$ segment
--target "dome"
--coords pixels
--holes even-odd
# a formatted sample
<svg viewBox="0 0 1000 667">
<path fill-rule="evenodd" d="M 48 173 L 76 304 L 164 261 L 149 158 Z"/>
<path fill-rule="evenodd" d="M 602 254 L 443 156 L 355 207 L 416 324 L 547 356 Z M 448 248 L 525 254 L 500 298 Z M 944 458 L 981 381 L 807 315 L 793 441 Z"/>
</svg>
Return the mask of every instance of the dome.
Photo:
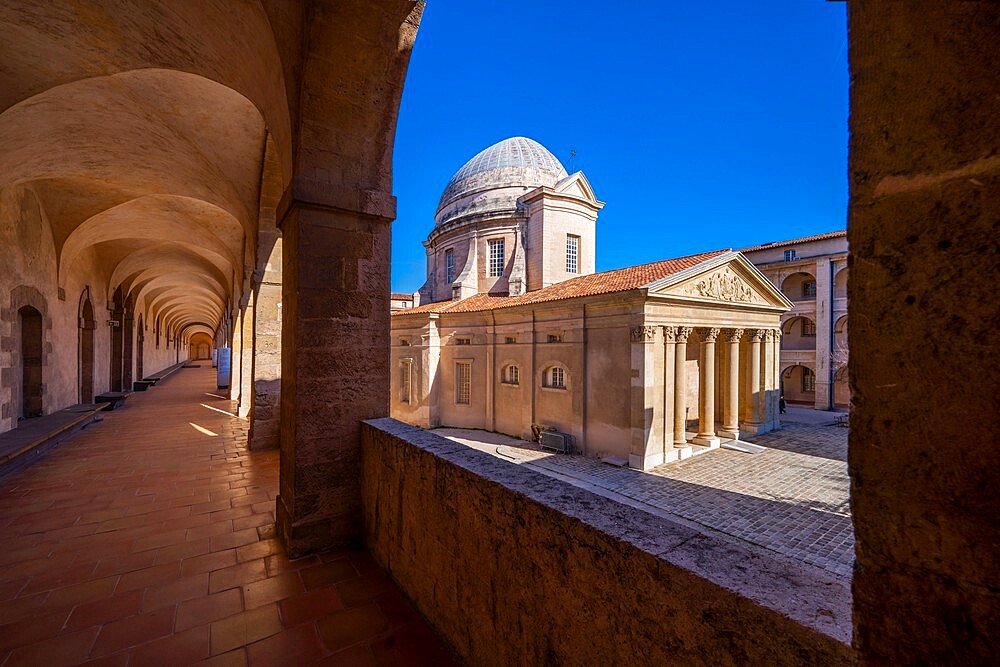
<svg viewBox="0 0 1000 667">
<path fill-rule="evenodd" d="M 452 206 L 460 201 L 478 193 L 509 188 L 530 189 L 541 186 L 551 187 L 568 174 L 556 157 L 542 145 L 532 139 L 518 136 L 503 140 L 478 153 L 456 172 L 447 185 L 441 197 L 435 218 L 437 226 L 467 213 L 476 213 L 513 208 L 518 195 L 515 191 L 499 192 L 495 196 L 476 197 L 462 205 Z"/>
</svg>

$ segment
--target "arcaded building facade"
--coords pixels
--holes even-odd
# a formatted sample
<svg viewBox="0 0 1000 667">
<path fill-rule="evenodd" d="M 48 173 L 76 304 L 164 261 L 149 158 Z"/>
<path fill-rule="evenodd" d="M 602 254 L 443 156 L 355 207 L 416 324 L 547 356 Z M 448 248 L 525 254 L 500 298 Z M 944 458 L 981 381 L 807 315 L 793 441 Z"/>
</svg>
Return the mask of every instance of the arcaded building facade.
<svg viewBox="0 0 1000 667">
<path fill-rule="evenodd" d="M 643 470 L 719 446 L 721 439 L 777 429 L 780 317 L 791 305 L 741 254 L 724 250 L 594 274 L 596 216 L 601 205 L 582 172 L 568 176 L 556 158 L 537 142 L 516 136 L 481 151 L 456 173 L 446 188 L 428 241 L 428 279 L 419 295 L 431 302 L 392 315 L 392 416 L 416 425 L 479 428 L 527 438 L 540 427 L 568 435 L 570 449 L 590 456 L 623 460 Z"/>
<path fill-rule="evenodd" d="M 794 306 L 782 316 L 782 344 L 780 353 L 781 387 L 787 401 L 826 410 L 850 405 L 850 391 L 847 372 L 848 352 L 847 231 L 837 231 L 800 238 L 762 244 L 742 249 L 742 253 L 777 287 Z"/>
</svg>

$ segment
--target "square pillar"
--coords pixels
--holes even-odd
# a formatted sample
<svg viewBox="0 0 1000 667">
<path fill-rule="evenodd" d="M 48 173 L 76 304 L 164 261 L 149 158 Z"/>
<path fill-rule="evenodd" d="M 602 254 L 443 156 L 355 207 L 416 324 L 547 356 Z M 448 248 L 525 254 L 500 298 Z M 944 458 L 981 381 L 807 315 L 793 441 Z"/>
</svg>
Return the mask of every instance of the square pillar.
<svg viewBox="0 0 1000 667">
<path fill-rule="evenodd" d="M 348 211 L 318 203 L 291 201 L 282 220 L 283 264 L 280 471 L 280 491 L 276 506 L 278 532 L 290 557 L 359 540 L 362 535 L 360 480 L 360 421 L 388 415 L 389 389 L 389 270 L 391 217 Z M 391 197 L 384 208 L 395 208 Z"/>
<path fill-rule="evenodd" d="M 664 454 L 662 424 L 662 399 L 657 380 L 662 374 L 662 346 L 654 344 L 657 327 L 639 326 L 630 329 L 631 341 L 632 376 L 631 397 L 631 445 L 629 457 L 629 466 L 641 470 L 648 470 L 664 462 Z"/>
<path fill-rule="evenodd" d="M 252 371 L 253 382 L 252 400 L 248 417 L 250 421 L 248 440 L 250 450 L 257 451 L 278 448 L 280 432 L 282 291 L 282 240 L 273 229 L 270 233 L 260 232 L 259 241 L 259 254 L 268 253 L 262 275 L 257 285 L 253 301 L 254 314 L 253 318 Z"/>
<path fill-rule="evenodd" d="M 815 408 L 819 410 L 833 410 L 833 384 L 831 357 L 833 350 L 833 265 L 829 256 L 816 261 L 816 358 L 815 381 Z"/>
</svg>

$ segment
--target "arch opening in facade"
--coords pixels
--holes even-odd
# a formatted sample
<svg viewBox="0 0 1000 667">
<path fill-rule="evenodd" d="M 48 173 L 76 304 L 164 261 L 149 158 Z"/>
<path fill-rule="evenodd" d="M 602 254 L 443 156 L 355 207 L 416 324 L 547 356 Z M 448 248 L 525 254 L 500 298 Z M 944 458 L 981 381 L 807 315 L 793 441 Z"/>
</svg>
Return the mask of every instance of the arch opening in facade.
<svg viewBox="0 0 1000 667">
<path fill-rule="evenodd" d="M 812 405 L 815 401 L 816 381 L 815 371 L 809 366 L 802 364 L 796 364 L 786 368 L 781 372 L 782 394 L 787 402 Z"/>
<path fill-rule="evenodd" d="M 797 272 L 787 276 L 782 282 L 781 291 L 791 302 L 814 301 L 817 295 L 817 283 L 816 278 L 813 274 L 806 272 Z"/>
<path fill-rule="evenodd" d="M 81 295 L 79 310 L 78 353 L 78 365 L 79 399 L 80 403 L 89 404 L 94 402 L 94 338 L 96 326 L 93 307 L 90 297 L 89 287 Z"/>
<path fill-rule="evenodd" d="M 782 332 L 781 349 L 791 351 L 815 351 L 817 344 L 817 333 L 815 321 L 809 317 L 801 316 L 795 316 L 785 321 L 782 326 Z"/>
<path fill-rule="evenodd" d="M 21 360 L 21 418 L 26 419 L 41 416 L 43 412 L 43 363 L 44 359 L 43 320 L 41 313 L 32 306 L 23 306 L 18 312 Z"/>
</svg>

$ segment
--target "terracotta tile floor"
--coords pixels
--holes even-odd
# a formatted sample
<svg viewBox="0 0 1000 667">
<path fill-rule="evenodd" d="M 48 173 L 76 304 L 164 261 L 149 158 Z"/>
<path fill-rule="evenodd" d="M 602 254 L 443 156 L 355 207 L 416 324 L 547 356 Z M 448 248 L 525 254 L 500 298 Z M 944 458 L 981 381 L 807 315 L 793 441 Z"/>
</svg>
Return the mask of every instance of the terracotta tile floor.
<svg viewBox="0 0 1000 667">
<path fill-rule="evenodd" d="M 289 562 L 275 536 L 273 512 L 278 478 L 278 452 L 248 453 L 245 448 L 247 423 L 226 413 L 233 405 L 216 389 L 212 368 L 185 369 L 161 386 L 132 396 L 124 409 L 104 414 L 104 421 L 85 430 L 28 468 L 0 481 L 0 659 L 2 666 L 71 664 L 144 665 L 166 664 L 261 665 L 452 665 L 449 654 L 391 581 L 365 551 L 338 550 Z"/>
</svg>

